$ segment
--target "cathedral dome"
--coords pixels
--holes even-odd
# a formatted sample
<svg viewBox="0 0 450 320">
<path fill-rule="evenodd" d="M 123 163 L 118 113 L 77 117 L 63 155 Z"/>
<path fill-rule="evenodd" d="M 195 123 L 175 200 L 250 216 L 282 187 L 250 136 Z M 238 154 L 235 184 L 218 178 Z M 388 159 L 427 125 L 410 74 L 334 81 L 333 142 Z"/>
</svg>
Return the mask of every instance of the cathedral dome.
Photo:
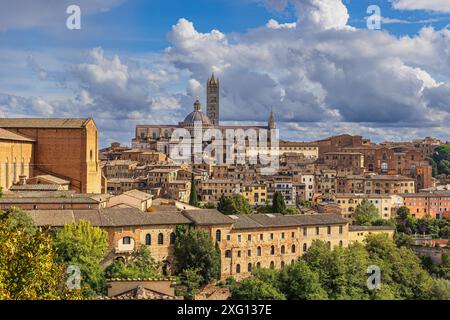
<svg viewBox="0 0 450 320">
<path fill-rule="evenodd" d="M 200 123 L 204 126 L 211 126 L 211 121 L 208 116 L 201 111 L 201 105 L 198 98 L 194 104 L 194 111 L 187 115 L 183 121 L 183 125 L 192 126 L 196 123 Z"/>
</svg>

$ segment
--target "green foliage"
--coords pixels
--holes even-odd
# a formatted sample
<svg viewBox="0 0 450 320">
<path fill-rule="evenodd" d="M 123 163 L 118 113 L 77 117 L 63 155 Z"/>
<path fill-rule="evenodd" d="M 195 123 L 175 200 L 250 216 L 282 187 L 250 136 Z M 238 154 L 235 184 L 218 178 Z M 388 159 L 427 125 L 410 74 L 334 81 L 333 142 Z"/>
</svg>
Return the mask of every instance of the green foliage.
<svg viewBox="0 0 450 320">
<path fill-rule="evenodd" d="M 117 260 L 106 269 L 106 275 L 110 278 L 156 278 L 161 277 L 161 273 L 158 270 L 158 266 L 154 259 L 153 259 L 149 250 L 145 245 L 141 245 L 137 251 L 133 252 L 132 258 L 125 263 L 121 260 Z"/>
<path fill-rule="evenodd" d="M 281 192 L 277 191 L 276 191 L 273 196 L 272 209 L 272 213 L 282 213 L 286 210 L 286 206 L 283 194 Z"/>
<path fill-rule="evenodd" d="M 189 205 L 197 207 L 199 206 L 198 198 L 197 193 L 195 182 L 194 174 L 192 174 L 191 179 L 191 188 L 190 192 Z"/>
<path fill-rule="evenodd" d="M 96 227 L 92 227 L 88 221 L 81 221 L 77 223 L 66 224 L 63 229 L 58 230 L 55 237 L 54 242 L 58 254 L 57 261 L 63 263 L 67 266 L 72 265 L 78 266 L 81 272 L 84 296 L 90 296 L 104 293 L 105 279 L 105 275 L 100 265 L 107 251 L 108 244 L 107 239 L 107 233 L 101 229 Z"/>
<path fill-rule="evenodd" d="M 286 300 L 286 297 L 276 288 L 269 283 L 253 277 L 242 280 L 240 283 L 236 283 L 231 289 L 232 299 L 243 300 Z"/>
<path fill-rule="evenodd" d="M 355 222 L 356 225 L 370 226 L 371 225 L 380 218 L 380 216 L 378 210 L 373 203 L 369 202 L 367 199 L 363 199 L 363 201 L 356 207 L 355 212 L 353 215 Z"/>
<path fill-rule="evenodd" d="M 311 206 L 311 202 L 308 200 L 303 200 L 299 199 L 301 200 L 297 200 L 297 205 L 301 207 L 308 208 L 312 207 Z"/>
<path fill-rule="evenodd" d="M 179 280 L 180 284 L 177 287 L 177 295 L 182 296 L 188 300 L 193 300 L 196 294 L 200 292 L 201 285 L 203 282 L 203 278 L 201 274 L 201 270 L 197 268 L 190 268 L 183 270 L 179 276 Z"/>
<path fill-rule="evenodd" d="M 301 213 L 299 209 L 295 208 L 286 208 L 282 213 L 285 215 L 297 215 Z"/>
<path fill-rule="evenodd" d="M 32 219 L 28 214 L 21 210 L 17 208 L 13 208 L 5 212 L 0 212 L 0 220 L 8 226 L 12 230 L 21 230 L 29 234 L 33 234 L 38 230 L 34 223 Z"/>
<path fill-rule="evenodd" d="M 304 261 L 301 260 L 296 263 L 290 265 L 282 270 L 279 279 L 281 292 L 283 292 L 289 300 L 321 300 L 328 299 L 328 296 L 326 292 L 322 287 L 320 282 L 318 273 L 314 272 Z"/>
<path fill-rule="evenodd" d="M 253 210 L 247 200 L 242 195 L 238 194 L 234 195 L 231 197 L 226 197 L 222 194 L 219 200 L 217 209 L 221 212 L 228 215 L 247 214 L 252 214 Z"/>
<path fill-rule="evenodd" d="M 450 280 L 444 279 L 434 279 L 433 284 L 431 291 L 432 293 L 431 295 L 433 300 L 450 300 Z"/>
<path fill-rule="evenodd" d="M 22 226 L 18 224 L 11 225 L 8 219 L 0 220 L 0 300 L 9 299 L 76 299 L 80 298 L 78 290 L 69 291 L 65 283 L 66 278 L 64 265 L 55 262 L 56 258 L 56 253 L 52 243 L 52 239 L 48 232 L 35 229 L 30 232 L 29 224 Z"/>
<path fill-rule="evenodd" d="M 199 229 L 192 228 L 185 231 L 177 230 L 177 235 L 174 247 L 175 268 L 178 275 L 187 269 L 199 269 L 203 280 L 202 283 L 206 283 L 218 278 L 220 274 L 220 258 L 215 247 L 212 240 L 207 232 Z"/>
<path fill-rule="evenodd" d="M 433 169 L 433 175 L 435 176 L 440 175 L 444 175 L 448 177 L 450 174 L 450 145 L 441 145 L 435 149 L 432 158 L 427 158 L 428 162 L 432 165 Z"/>
</svg>

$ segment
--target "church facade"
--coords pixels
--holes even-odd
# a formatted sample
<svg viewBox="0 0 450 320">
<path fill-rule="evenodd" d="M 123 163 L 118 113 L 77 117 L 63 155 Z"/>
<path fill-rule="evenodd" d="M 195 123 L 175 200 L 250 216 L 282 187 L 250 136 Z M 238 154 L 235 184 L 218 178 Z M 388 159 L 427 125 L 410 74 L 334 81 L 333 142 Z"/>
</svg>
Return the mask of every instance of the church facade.
<svg viewBox="0 0 450 320">
<path fill-rule="evenodd" d="M 273 111 L 270 114 L 267 126 L 248 126 L 243 125 L 233 126 L 220 124 L 220 84 L 219 79 L 213 74 L 207 81 L 206 98 L 207 102 L 206 113 L 202 112 L 201 104 L 198 97 L 194 104 L 194 110 L 186 116 L 184 120 L 175 125 L 162 125 L 158 124 L 152 125 L 137 125 L 135 131 L 135 136 L 132 140 L 132 147 L 140 149 L 150 149 L 159 151 L 169 155 L 170 151 L 170 140 L 173 132 L 177 129 L 183 128 L 189 131 L 193 135 L 195 126 L 201 125 L 203 131 L 209 129 L 220 129 L 224 138 L 227 130 L 236 130 L 241 129 L 245 131 L 249 129 L 260 130 L 266 130 L 275 129 L 275 119 Z"/>
</svg>

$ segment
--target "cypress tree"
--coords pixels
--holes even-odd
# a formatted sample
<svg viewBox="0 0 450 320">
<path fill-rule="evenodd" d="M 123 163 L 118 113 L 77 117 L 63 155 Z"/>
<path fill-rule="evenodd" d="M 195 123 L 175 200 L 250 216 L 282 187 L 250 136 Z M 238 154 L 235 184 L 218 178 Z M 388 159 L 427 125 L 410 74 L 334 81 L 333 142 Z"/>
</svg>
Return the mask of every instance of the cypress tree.
<svg viewBox="0 0 450 320">
<path fill-rule="evenodd" d="M 190 194 L 189 205 L 198 207 L 199 203 L 198 202 L 197 194 L 195 184 L 194 174 L 192 174 L 191 181 L 191 190 Z"/>
</svg>

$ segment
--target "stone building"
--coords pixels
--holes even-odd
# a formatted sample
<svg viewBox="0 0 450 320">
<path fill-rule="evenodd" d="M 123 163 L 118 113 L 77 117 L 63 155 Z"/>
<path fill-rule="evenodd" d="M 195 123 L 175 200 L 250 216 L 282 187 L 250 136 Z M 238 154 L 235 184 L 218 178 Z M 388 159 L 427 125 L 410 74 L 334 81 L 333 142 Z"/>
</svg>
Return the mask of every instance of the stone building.
<svg viewBox="0 0 450 320">
<path fill-rule="evenodd" d="M 24 168 L 27 162 L 31 166 L 30 171 L 35 175 L 42 175 L 49 174 L 70 181 L 70 189 L 83 193 L 100 193 L 102 189 L 102 176 L 98 159 L 98 133 L 96 125 L 92 118 L 84 119 L 63 119 L 49 118 L 45 119 L 31 118 L 0 118 L 0 127 L 19 136 L 27 137 L 30 141 L 21 141 L 22 145 L 32 142 L 32 157 L 28 156 L 29 151 L 23 151 Z M 14 160 L 8 160 L 12 162 L 5 163 L 12 178 Z M 16 155 L 17 177 L 22 162 Z"/>
<path fill-rule="evenodd" d="M 9 131 L 0 128 L 0 188 L 7 190 L 16 183 L 19 183 L 21 176 L 23 181 L 25 180 L 33 175 L 34 152 L 33 154 L 35 140 L 31 138 Z"/>
</svg>

